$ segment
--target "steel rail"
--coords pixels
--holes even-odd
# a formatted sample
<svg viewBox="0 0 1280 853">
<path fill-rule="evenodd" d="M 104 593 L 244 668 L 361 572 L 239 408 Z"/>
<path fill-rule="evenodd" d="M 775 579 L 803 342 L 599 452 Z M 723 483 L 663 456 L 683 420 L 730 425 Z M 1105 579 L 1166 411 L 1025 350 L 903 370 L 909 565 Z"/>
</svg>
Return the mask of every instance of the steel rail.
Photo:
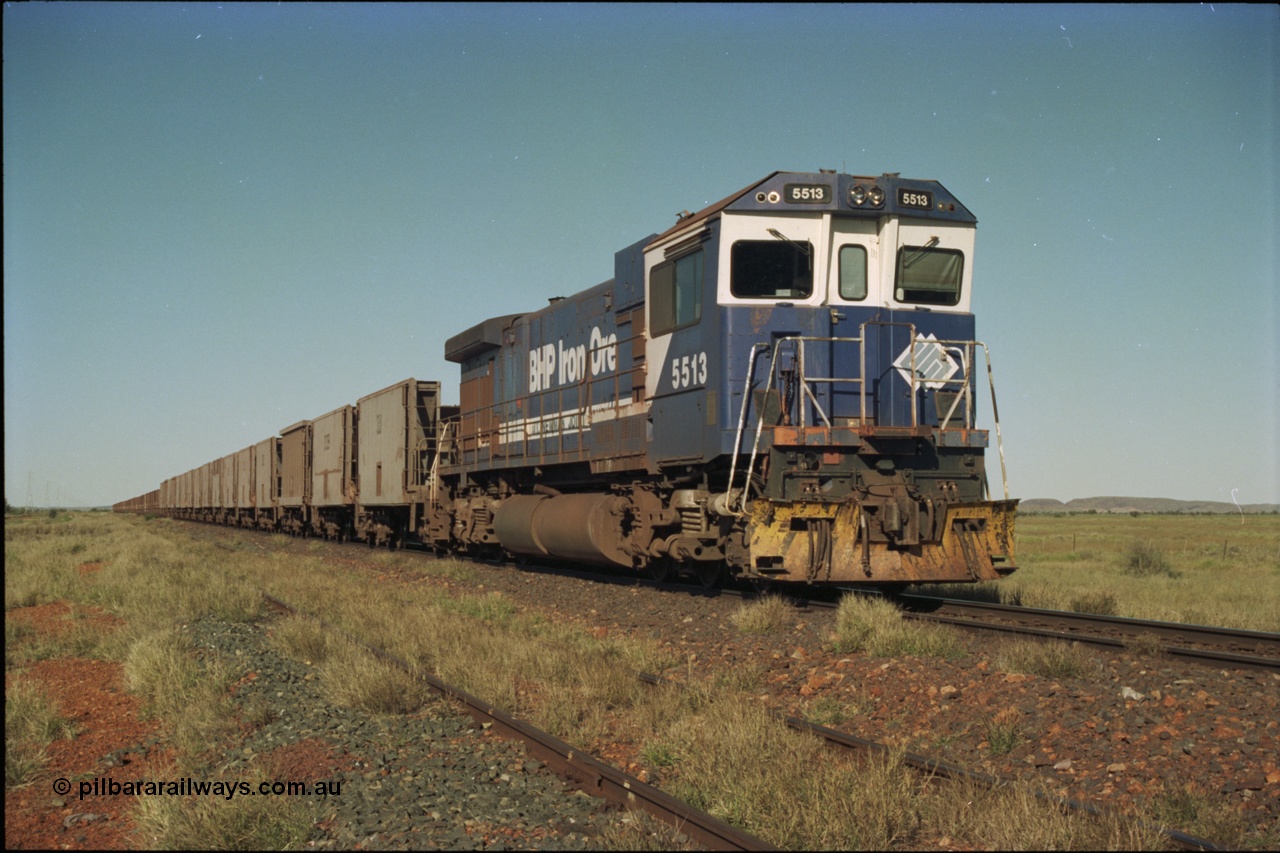
<svg viewBox="0 0 1280 853">
<path fill-rule="evenodd" d="M 902 605 L 908 617 L 953 625 L 964 629 L 1008 632 L 1048 639 L 1058 639 L 1123 649 L 1142 635 L 1160 638 L 1165 654 L 1202 663 L 1274 671 L 1280 670 L 1280 634 L 1265 632 L 1033 608 L 904 594 L 894 597 Z M 1086 632 L 1100 629 L 1117 633 L 1119 637 Z"/>
<path fill-rule="evenodd" d="M 1013 634 L 1045 640 L 1072 641 L 1106 648 L 1127 649 L 1134 639 L 1145 634 L 1176 642 L 1190 642 L 1213 646 L 1234 645 L 1274 651 L 1270 656 L 1163 643 L 1161 651 L 1170 656 L 1199 664 L 1280 672 L 1280 634 L 1145 620 L 922 596 L 903 593 L 888 597 L 906 606 L 903 613 L 906 618 L 951 625 L 967 630 Z M 594 582 L 641 586 L 668 591 L 685 592 L 692 595 L 749 598 L 759 594 L 753 591 L 728 588 L 709 590 L 696 584 L 672 580 L 659 581 L 631 574 L 607 574 L 595 570 L 558 566 L 553 568 L 534 566 L 527 567 Z M 811 596 L 793 598 L 800 606 L 816 609 L 835 609 L 839 603 Z M 1126 635 L 1121 638 L 1080 632 L 1084 628 L 1101 625 L 1121 631 Z M 885 595 L 874 591 L 856 590 L 858 594 Z M 1067 630 L 1052 630 L 1041 626 L 1052 624 Z M 1005 621 L 984 621 L 992 615 Z M 792 596 L 804 590 L 785 590 Z"/>
<path fill-rule="evenodd" d="M 628 808 L 639 808 L 711 850 L 769 851 L 777 848 L 577 749 L 556 737 L 512 716 L 499 708 L 443 681 L 434 675 L 415 670 L 408 662 L 380 648 L 370 645 L 316 616 L 301 610 L 276 597 L 263 593 L 264 600 L 277 609 L 314 620 L 325 629 L 341 636 L 379 658 L 403 670 L 445 697 L 461 703 L 474 720 L 490 725 L 504 736 L 522 740 L 534 756 L 576 787 L 589 794 Z"/>
<path fill-rule="evenodd" d="M 887 745 L 824 726 L 812 723 L 776 710 L 769 710 L 770 715 L 791 729 L 818 737 L 830 745 L 844 750 L 885 755 L 893 754 L 893 749 Z M 905 765 L 934 777 L 957 781 L 966 781 L 991 789 L 1017 784 L 1016 780 L 970 770 L 950 762 L 904 751 L 900 758 Z M 1134 823 L 1142 829 L 1159 833 L 1183 849 L 1216 851 L 1228 849 L 1215 843 L 1168 827 L 1158 826 L 1136 819 Z M 1079 811 L 1095 817 L 1107 816 L 1113 809 L 1050 794 L 1031 787 L 1030 791 L 1036 799 L 1065 811 Z M 649 673 L 640 672 L 636 674 L 642 682 L 655 686 L 664 685 L 682 687 L 680 683 Z"/>
</svg>

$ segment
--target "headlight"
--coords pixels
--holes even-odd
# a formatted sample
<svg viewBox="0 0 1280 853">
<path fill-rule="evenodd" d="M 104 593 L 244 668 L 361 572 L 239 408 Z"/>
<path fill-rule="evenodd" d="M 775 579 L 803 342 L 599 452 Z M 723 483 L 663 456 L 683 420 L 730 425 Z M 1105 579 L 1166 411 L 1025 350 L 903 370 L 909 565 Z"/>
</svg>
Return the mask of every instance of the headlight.
<svg viewBox="0 0 1280 853">
<path fill-rule="evenodd" d="M 872 206 L 879 206 L 883 204 L 885 200 L 885 195 L 883 190 L 878 187 L 873 187 L 867 195 Z"/>
<path fill-rule="evenodd" d="M 850 192 L 850 200 L 855 205 L 862 205 L 866 201 L 867 195 L 866 189 L 860 185 L 855 185 Z"/>
</svg>

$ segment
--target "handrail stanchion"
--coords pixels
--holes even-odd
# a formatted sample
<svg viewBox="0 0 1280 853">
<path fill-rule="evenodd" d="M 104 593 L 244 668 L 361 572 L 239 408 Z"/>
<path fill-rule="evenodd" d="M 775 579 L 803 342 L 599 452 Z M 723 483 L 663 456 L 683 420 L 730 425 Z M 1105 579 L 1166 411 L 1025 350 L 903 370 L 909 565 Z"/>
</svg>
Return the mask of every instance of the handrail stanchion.
<svg viewBox="0 0 1280 853">
<path fill-rule="evenodd" d="M 742 437 L 745 427 L 746 416 L 754 374 L 754 368 L 759 353 L 768 349 L 768 343 L 760 342 L 753 345 L 749 359 L 744 387 L 743 398 L 736 433 L 727 488 L 725 494 L 725 506 L 732 509 L 732 492 L 736 471 L 736 465 L 741 446 Z M 747 481 L 744 485 L 744 509 L 745 507 L 745 496 L 750 484 L 750 468 L 747 472 Z M 758 419 L 762 419 L 763 412 L 757 414 Z"/>
</svg>

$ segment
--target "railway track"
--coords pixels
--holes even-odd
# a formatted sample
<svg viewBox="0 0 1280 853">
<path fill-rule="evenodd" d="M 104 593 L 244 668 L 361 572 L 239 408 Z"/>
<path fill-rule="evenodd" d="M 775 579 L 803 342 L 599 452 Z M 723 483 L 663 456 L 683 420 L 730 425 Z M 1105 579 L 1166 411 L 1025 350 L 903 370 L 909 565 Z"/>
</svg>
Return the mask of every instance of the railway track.
<svg viewBox="0 0 1280 853">
<path fill-rule="evenodd" d="M 479 723 L 492 726 L 505 737 L 517 739 L 525 743 L 531 754 L 569 782 L 590 795 L 603 798 L 625 808 L 638 808 L 675 828 L 696 842 L 712 850 L 777 850 L 772 845 L 584 753 L 552 735 L 432 675 L 418 672 L 402 659 L 367 643 L 280 599 L 263 593 L 264 600 L 277 611 L 313 619 L 326 630 L 344 637 L 380 659 L 397 667 L 428 685 L 435 692 L 462 705 L 465 711 Z"/>
<path fill-rule="evenodd" d="M 1063 611 L 1053 611 L 999 604 L 904 594 L 894 598 L 909 617 L 952 625 L 962 629 L 1003 632 L 1016 635 L 1078 642 L 1105 647 L 1132 649 L 1158 649 L 1172 658 L 1223 667 L 1280 671 L 1280 634 Z"/>
<path fill-rule="evenodd" d="M 1159 651 L 1179 660 L 1227 668 L 1240 668 L 1280 672 L 1280 634 L 1248 630 L 1157 621 L 1066 611 L 1054 611 L 1010 605 L 902 593 L 892 596 L 907 618 L 947 624 L 966 630 L 985 631 L 1144 652 Z M 554 567 L 528 565 L 527 568 L 563 574 L 604 583 L 647 586 L 678 591 L 697 596 L 726 596 L 748 598 L 760 595 L 760 591 L 746 585 L 712 590 L 699 584 L 667 581 L 558 566 Z M 828 610 L 838 608 L 838 598 L 832 598 L 832 593 L 882 595 L 876 591 L 819 589 L 807 596 L 802 588 L 798 602 L 811 609 Z"/>
</svg>

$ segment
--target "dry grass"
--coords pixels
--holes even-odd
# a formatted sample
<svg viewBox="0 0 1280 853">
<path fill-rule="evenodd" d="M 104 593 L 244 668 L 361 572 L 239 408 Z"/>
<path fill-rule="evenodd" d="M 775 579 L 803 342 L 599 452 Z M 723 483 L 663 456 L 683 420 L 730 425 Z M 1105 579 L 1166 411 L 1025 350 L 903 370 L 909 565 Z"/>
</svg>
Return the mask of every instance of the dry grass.
<svg viewBox="0 0 1280 853">
<path fill-rule="evenodd" d="M 270 796 L 237 793 L 229 799 L 222 796 L 152 796 L 139 798 L 134 818 L 140 835 L 152 848 L 178 850 L 278 850 L 297 849 L 303 846 L 319 816 L 316 801 L 306 797 Z M 268 781 L 261 768 L 248 769 L 246 776 L 222 780 L 232 784 L 247 783 L 254 794 L 261 782 Z M 162 779 L 181 779 L 183 771 L 176 767 L 156 775 Z"/>
<path fill-rule="evenodd" d="M 257 615 L 261 608 L 260 594 L 237 570 L 225 551 L 203 543 L 174 539 L 175 527 L 166 521 L 99 513 L 76 513 L 63 522 L 44 523 L 27 520 L 6 520 L 5 610 L 59 601 L 97 606 L 127 621 L 126 629 L 106 640 L 93 652 L 108 659 L 123 660 L 131 644 L 150 633 L 209 613 L 231 621 L 244 621 Z M 78 567 L 87 562 L 102 564 L 89 578 L 82 578 Z"/>
<path fill-rule="evenodd" d="M 6 668 L 21 666 L 44 660 L 65 657 L 73 657 L 98 659 L 107 657 L 115 645 L 113 641 L 114 630 L 106 629 L 82 619 L 83 609 L 72 605 L 70 626 L 55 633 L 43 632 L 38 634 L 29 625 L 6 621 Z"/>
<path fill-rule="evenodd" d="M 1242 814 L 1219 798 L 1209 796 L 1194 782 L 1187 782 L 1179 786 L 1171 786 L 1157 792 L 1153 798 L 1153 820 L 1202 838 L 1216 839 L 1244 838 L 1246 827 Z M 1277 844 L 1280 840 L 1280 827 L 1274 827 L 1265 837 L 1257 839 L 1256 849 L 1277 849 Z"/>
<path fill-rule="evenodd" d="M 891 657 L 905 655 L 928 657 L 956 658 L 964 655 L 964 647 L 954 632 L 948 627 L 906 620 L 893 604 L 882 599 L 847 594 L 842 600 L 837 611 L 834 645 L 838 652 L 864 651 L 877 657 Z"/>
<path fill-rule="evenodd" d="M 932 847 L 945 838 L 947 847 L 991 849 L 1161 849 L 1161 838 L 1120 819 L 1098 820 L 1086 815 L 1065 815 L 1020 788 L 991 791 L 961 783 L 935 784 L 903 764 L 900 754 L 881 755 L 854 762 L 832 754 L 815 738 L 786 730 L 755 703 L 728 696 L 687 708 L 661 744 L 673 777 L 668 786 L 672 793 L 771 842 L 792 849 L 879 849 Z M 779 808 L 779 792 L 785 792 L 786 807 Z"/>
<path fill-rule="evenodd" d="M 420 708 L 429 698 L 429 689 L 419 680 L 395 665 L 375 657 L 365 650 L 345 640 L 339 640 L 333 643 L 320 672 L 325 688 L 337 704 L 383 714 L 407 714 Z"/>
<path fill-rule="evenodd" d="M 1016 549 L 1019 572 L 996 584 L 943 587 L 943 594 L 1050 609 L 1110 612 L 1119 616 L 1280 632 L 1280 515 L 1225 515 L 1191 516 L 1173 515 L 1077 514 L 1060 516 L 1026 515 L 1018 516 Z"/>
<path fill-rule="evenodd" d="M 1031 639 L 1009 639 L 997 645 L 994 652 L 994 663 L 998 669 L 1005 672 L 1029 674 L 1051 679 L 1080 678 L 1097 677 L 1102 671 L 1102 665 L 1094 651 L 1076 642 L 1042 641 Z"/>
<path fill-rule="evenodd" d="M 202 769 L 220 741 L 235 729 L 235 704 L 228 696 L 228 689 L 239 675 L 217 656 L 206 652 L 201 660 L 197 660 L 185 635 L 180 629 L 173 628 L 166 631 L 155 631 L 134 643 L 124 663 L 125 675 L 130 689 L 144 700 L 146 712 L 162 720 L 168 730 L 170 742 L 190 769 Z"/>
<path fill-rule="evenodd" d="M 7 667 L 51 657 L 84 656 L 123 662 L 132 689 L 146 700 L 150 712 L 171 724 L 174 743 L 198 768 L 201 754 L 230 723 L 231 704 L 221 693 L 230 678 L 216 658 L 197 662 L 179 626 L 209 613 L 234 622 L 256 617 L 261 607 L 260 593 L 235 570 L 234 561 L 226 551 L 186 539 L 168 521 L 100 513 L 73 513 L 52 522 L 6 519 L 5 610 L 63 600 L 71 604 L 71 629 L 23 642 L 20 657 L 6 653 Z M 121 628 L 105 630 L 80 617 L 87 606 L 97 607 L 123 620 Z M 101 566 L 83 577 L 79 568 L 86 562 Z"/>
<path fill-rule="evenodd" d="M 835 726 L 856 716 L 856 710 L 851 708 L 844 703 L 832 697 L 820 697 L 807 705 L 804 711 L 804 719 L 814 724 L 826 726 Z"/>
<path fill-rule="evenodd" d="M 494 704 L 533 721 L 550 732 L 582 742 L 609 734 L 614 713 L 633 706 L 644 690 L 633 675 L 636 669 L 659 671 L 673 664 L 670 656 L 651 641 L 622 638 L 597 638 L 579 630 L 520 613 L 514 602 L 497 593 L 464 594 L 454 597 L 430 588 L 366 584 L 362 578 L 335 571 L 332 565 L 310 565 L 310 558 L 278 559 L 262 576 L 263 585 L 274 594 L 310 612 L 319 612 L 340 628 Z M 396 695 L 379 684 L 394 677 L 366 657 L 326 663 L 324 682 L 344 681 L 344 701 L 387 710 L 390 706 L 375 697 Z M 281 624 L 275 632 L 279 646 L 294 657 L 319 660 L 321 653 L 306 627 Z M 385 561 L 411 559 L 411 555 L 387 555 Z"/>
<path fill-rule="evenodd" d="M 328 659 L 332 641 L 331 636 L 316 620 L 302 616 L 288 616 L 275 623 L 271 630 L 271 636 L 274 643 L 281 652 L 308 665 L 321 665 Z"/>
<path fill-rule="evenodd" d="M 73 722 L 61 716 L 52 702 L 45 698 L 34 684 L 18 678 L 5 692 L 5 786 L 8 788 L 27 784 L 45 764 L 47 758 L 46 749 L 53 740 L 74 737 L 77 728 Z"/>
<path fill-rule="evenodd" d="M 616 823 L 607 825 L 592 841 L 603 850 L 665 851 L 683 851 L 703 849 L 668 824 L 661 822 L 638 810 L 629 812 Z"/>
<path fill-rule="evenodd" d="M 982 849 L 1011 850 L 1167 850 L 1163 837 L 1151 828 L 1142 828 L 1132 820 L 1116 815 L 1096 817 L 1080 813 L 1064 814 L 1040 800 L 1026 786 L 1010 786 L 991 791 L 961 782 L 947 784 L 947 792 L 936 799 L 930 811 L 931 825 L 954 846 L 976 841 Z"/>
<path fill-rule="evenodd" d="M 794 608 L 789 600 L 777 595 L 766 595 L 755 601 L 745 603 L 729 616 L 729 620 L 740 632 L 750 634 L 765 634 L 779 632 L 791 626 L 794 622 Z"/>
<path fill-rule="evenodd" d="M 1027 738 L 1021 723 L 1021 715 L 1017 708 L 1011 707 L 998 712 L 984 723 L 987 746 L 991 755 L 1004 755 L 1021 745 Z"/>
<path fill-rule="evenodd" d="M 208 614 L 234 622 L 254 618 L 261 611 L 260 593 L 238 563 L 260 548 L 218 548 L 192 539 L 167 520 L 99 513 L 69 513 L 50 520 L 5 518 L 5 611 L 63 600 L 71 604 L 71 629 L 37 637 L 6 619 L 6 669 L 50 657 L 86 656 L 123 662 L 128 685 L 145 701 L 145 712 L 160 718 L 178 763 L 166 777 L 209 776 L 212 760 L 221 756 L 216 744 L 235 729 L 234 706 L 226 694 L 234 673 L 223 661 L 206 653 L 199 661 L 182 627 Z M 301 844 L 315 821 L 299 798 L 249 797 L 231 803 L 216 797 L 144 797 L 139 800 L 138 827 L 148 846 L 179 849 L 200 848 L 278 849 Z M 6 695 L 6 776 L 24 773 L 18 765 L 36 766 L 42 750 L 25 734 L 33 714 L 46 728 L 58 725 L 50 710 L 33 705 L 21 689 Z M 113 628 L 83 617 L 87 607 L 98 607 L 123 620 L 123 627 Z M 101 564 L 92 573 L 80 573 L 84 563 Z"/>
</svg>

